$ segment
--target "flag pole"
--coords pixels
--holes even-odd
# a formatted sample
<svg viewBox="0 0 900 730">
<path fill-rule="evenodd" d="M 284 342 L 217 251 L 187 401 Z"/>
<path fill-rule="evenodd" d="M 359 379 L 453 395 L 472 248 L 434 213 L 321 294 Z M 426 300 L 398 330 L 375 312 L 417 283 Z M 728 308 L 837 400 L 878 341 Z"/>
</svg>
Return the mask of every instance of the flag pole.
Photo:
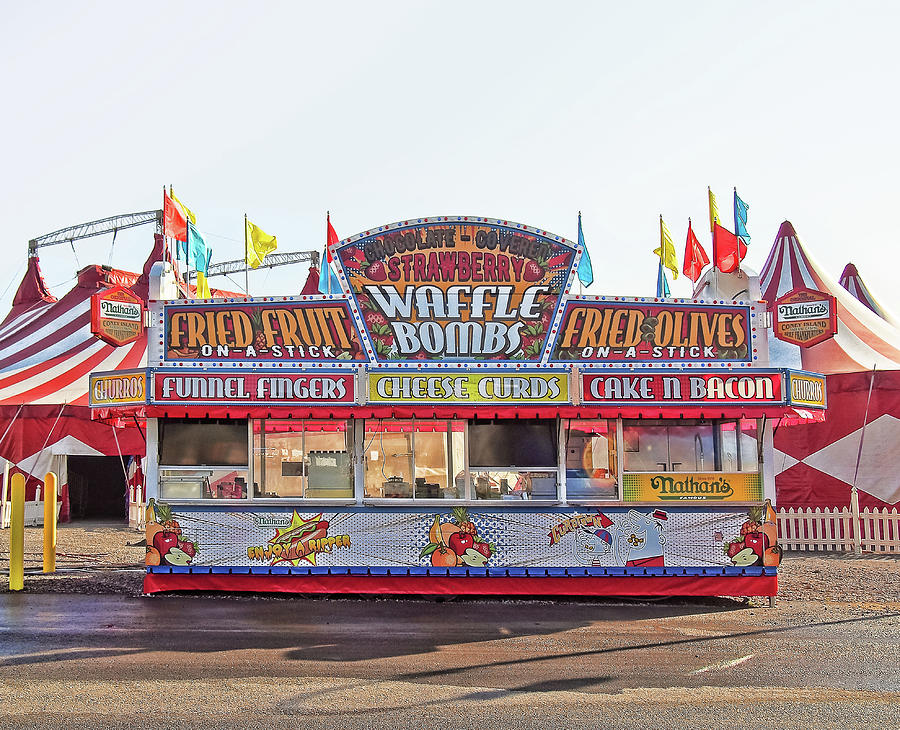
<svg viewBox="0 0 900 730">
<path fill-rule="evenodd" d="M 856 555 L 861 555 L 862 550 L 861 545 L 861 520 L 859 508 L 858 488 L 856 483 L 860 464 L 871 396 L 877 367 L 877 362 L 873 367 L 864 414 L 864 418 L 860 438 L 856 463 L 851 490 L 851 509 L 854 527 L 853 531 L 854 535 L 854 550 Z"/>
<path fill-rule="evenodd" d="M 329 235 L 330 231 L 330 211 L 326 210 L 326 240 L 325 259 L 324 266 L 327 267 L 326 276 L 327 295 L 331 295 L 331 280 L 330 257 Z"/>
<path fill-rule="evenodd" d="M 244 231 L 245 257 L 245 292 L 248 296 L 250 295 L 249 288 L 249 244 L 247 230 L 248 232 L 248 222 L 247 215 L 245 212 L 244 219 Z"/>
<path fill-rule="evenodd" d="M 576 269 L 576 277 L 578 281 L 579 285 L 579 295 L 583 294 L 583 286 L 580 278 Z M 578 214 L 578 230 L 580 234 L 582 230 L 581 212 L 579 209 Z M 580 256 L 584 257 L 584 250 L 579 251 Z M 583 249 L 587 247 L 584 245 Z M 580 258 L 579 260 L 579 267 L 580 265 Z M 583 240 L 583 235 L 581 237 Z"/>
</svg>

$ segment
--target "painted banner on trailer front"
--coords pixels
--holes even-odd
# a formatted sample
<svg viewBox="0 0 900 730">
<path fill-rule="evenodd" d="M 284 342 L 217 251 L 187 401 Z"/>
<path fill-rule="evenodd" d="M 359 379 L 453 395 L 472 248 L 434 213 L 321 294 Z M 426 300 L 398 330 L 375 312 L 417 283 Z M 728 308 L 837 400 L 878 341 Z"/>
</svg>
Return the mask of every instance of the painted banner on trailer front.
<svg viewBox="0 0 900 730">
<path fill-rule="evenodd" d="M 571 300 L 566 304 L 550 357 L 552 361 L 624 364 L 674 362 L 711 363 L 751 363 L 757 353 L 756 334 L 761 322 L 755 305 L 730 304 L 726 305 L 662 302 L 647 302 L 643 299 L 603 297 L 599 302 L 582 299 Z"/>
<path fill-rule="evenodd" d="M 211 305 L 198 305 L 190 303 L 167 303 L 163 309 L 164 347 L 161 360 L 169 361 L 281 363 L 292 362 L 330 362 L 335 364 L 348 363 L 365 359 L 358 333 L 353 323 L 348 302 L 330 300 L 312 301 L 249 301 L 245 303 L 224 302 Z"/>
<path fill-rule="evenodd" d="M 378 362 L 435 360 L 442 361 L 513 360 L 539 362 L 553 328 L 562 294 L 571 278 L 576 246 L 544 231 L 505 221 L 473 217 L 437 217 L 392 224 L 350 238 L 338 245 L 336 258 L 342 270 L 342 275 L 358 305 L 357 320 L 368 336 L 371 357 Z"/>
<path fill-rule="evenodd" d="M 458 507 L 451 510 L 313 510 L 296 507 L 229 510 L 150 503 L 147 520 L 148 565 L 205 566 L 284 566 L 535 567 L 619 566 L 628 567 L 778 565 L 779 550 L 773 512 L 770 505 L 719 512 L 661 508 L 600 508 L 582 512 L 483 511 Z"/>
</svg>

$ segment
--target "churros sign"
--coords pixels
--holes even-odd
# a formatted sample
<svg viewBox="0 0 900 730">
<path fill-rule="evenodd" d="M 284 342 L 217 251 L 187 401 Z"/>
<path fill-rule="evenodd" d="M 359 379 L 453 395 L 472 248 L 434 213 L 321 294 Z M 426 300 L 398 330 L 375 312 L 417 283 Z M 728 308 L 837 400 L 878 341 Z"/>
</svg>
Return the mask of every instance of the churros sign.
<svg viewBox="0 0 900 730">
<path fill-rule="evenodd" d="M 141 370 L 91 374 L 89 388 L 91 406 L 103 406 L 144 404 L 147 400 L 146 371 Z"/>
</svg>

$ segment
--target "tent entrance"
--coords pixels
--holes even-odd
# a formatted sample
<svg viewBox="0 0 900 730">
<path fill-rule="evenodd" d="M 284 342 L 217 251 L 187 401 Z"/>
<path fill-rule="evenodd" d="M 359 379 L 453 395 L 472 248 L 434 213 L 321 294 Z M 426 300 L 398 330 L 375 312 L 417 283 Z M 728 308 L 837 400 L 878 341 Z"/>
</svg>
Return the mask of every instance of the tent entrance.
<svg viewBox="0 0 900 730">
<path fill-rule="evenodd" d="M 89 519 L 113 519 L 128 522 L 128 502 L 126 482 L 119 456 L 71 456 L 67 457 L 68 488 L 70 507 L 70 520 Z"/>
</svg>

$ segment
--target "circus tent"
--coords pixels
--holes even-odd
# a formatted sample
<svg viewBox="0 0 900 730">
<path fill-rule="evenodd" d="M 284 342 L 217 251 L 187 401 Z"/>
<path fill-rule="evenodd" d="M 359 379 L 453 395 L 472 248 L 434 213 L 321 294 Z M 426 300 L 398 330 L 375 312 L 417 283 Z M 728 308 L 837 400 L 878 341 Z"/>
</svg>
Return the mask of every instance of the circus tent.
<svg viewBox="0 0 900 730">
<path fill-rule="evenodd" d="M 898 321 L 877 302 L 863 281 L 856 267 L 853 263 L 848 263 L 845 267 L 840 278 L 840 284 L 856 298 L 881 318 L 886 320 L 897 326 Z"/>
<path fill-rule="evenodd" d="M 777 503 L 782 507 L 832 507 L 849 505 L 852 484 L 860 489 L 860 507 L 881 507 L 900 503 L 900 477 L 893 462 L 896 449 L 900 441 L 900 330 L 890 321 L 883 318 L 827 274 L 803 246 L 792 225 L 787 221 L 782 224 L 760 276 L 762 296 L 771 305 L 779 297 L 799 287 L 815 289 L 836 296 L 838 328 L 835 338 L 799 351 L 803 369 L 827 374 L 828 414 L 825 422 L 777 428 L 775 437 Z M 861 452 L 860 444 L 864 422 L 866 426 Z"/>
</svg>

